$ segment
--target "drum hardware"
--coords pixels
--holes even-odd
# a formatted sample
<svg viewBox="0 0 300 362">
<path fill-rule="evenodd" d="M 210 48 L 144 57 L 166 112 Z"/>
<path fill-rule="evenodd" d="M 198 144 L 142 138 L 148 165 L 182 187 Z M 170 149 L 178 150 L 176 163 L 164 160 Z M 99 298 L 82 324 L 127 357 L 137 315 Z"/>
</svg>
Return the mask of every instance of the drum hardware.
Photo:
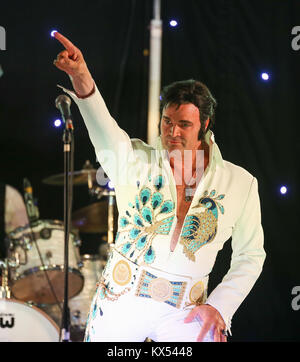
<svg viewBox="0 0 300 362">
<path fill-rule="evenodd" d="M 76 320 L 79 320 L 81 316 L 81 314 L 80 310 L 76 310 L 73 314 L 73 318 Z M 79 323 L 74 323 L 77 324 Z"/>
<path fill-rule="evenodd" d="M 89 160 L 86 160 L 85 164 L 83 166 L 83 170 L 87 172 L 87 177 L 88 189 L 92 189 L 93 185 L 93 181 L 94 181 L 92 174 L 92 173 L 94 170 L 92 165 Z M 88 171 L 92 171 L 90 172 L 89 173 Z"/>
<path fill-rule="evenodd" d="M 47 261 L 48 259 L 48 264 L 51 264 L 51 259 L 53 255 L 51 251 L 47 251 L 45 256 L 46 256 Z"/>
<path fill-rule="evenodd" d="M 0 289 L 0 298 L 5 298 L 9 299 L 11 296 L 11 291 L 9 286 L 10 274 L 10 268 L 17 268 L 20 264 L 19 258 L 19 254 L 15 253 L 10 259 L 6 258 L 4 260 L 0 260 L 0 269 L 2 270 L 1 275 L 2 273 L 2 281 Z"/>
<path fill-rule="evenodd" d="M 43 228 L 40 232 L 40 237 L 45 240 L 47 240 L 51 238 L 51 230 L 48 228 Z"/>
<path fill-rule="evenodd" d="M 17 229 L 13 230 L 10 234 L 5 237 L 5 242 L 8 247 L 10 260 L 16 260 L 15 265 L 11 268 L 16 268 L 20 266 L 21 265 L 25 265 L 28 263 L 26 251 L 31 249 L 31 243 L 29 235 L 25 233 L 26 227 L 18 227 Z M 22 254 L 16 252 L 12 246 L 11 241 L 12 239 L 20 246 L 23 252 Z M 18 236 L 22 235 L 22 237 Z M 23 256 L 23 258 L 20 257 Z"/>
<path fill-rule="evenodd" d="M 103 197 L 108 196 L 112 193 L 114 194 L 114 191 L 110 190 L 110 189 L 98 186 L 94 186 L 91 188 L 89 188 L 89 192 L 90 196 L 91 196 L 99 200 Z"/>
<path fill-rule="evenodd" d="M 11 295 L 10 289 L 8 285 L 9 275 L 9 264 L 8 259 L 3 260 L 5 261 L 0 260 L 0 268 L 2 271 L 2 281 L 0 289 L 0 298 L 5 298 L 10 299 Z"/>
</svg>

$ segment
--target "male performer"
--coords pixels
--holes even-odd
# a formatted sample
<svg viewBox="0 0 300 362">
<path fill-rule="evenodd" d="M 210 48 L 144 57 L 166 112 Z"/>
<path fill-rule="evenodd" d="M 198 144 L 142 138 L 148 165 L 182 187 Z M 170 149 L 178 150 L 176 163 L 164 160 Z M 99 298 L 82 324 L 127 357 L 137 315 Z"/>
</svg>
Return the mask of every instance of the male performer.
<svg viewBox="0 0 300 362">
<path fill-rule="evenodd" d="M 88 318 L 85 341 L 143 341 L 147 337 L 155 341 L 227 341 L 226 332 L 230 330 L 232 316 L 249 292 L 260 274 L 265 257 L 257 180 L 245 170 L 223 159 L 210 129 L 216 103 L 206 86 L 196 81 L 175 82 L 164 89 L 162 100 L 161 134 L 155 146 L 150 146 L 138 139 L 130 139 L 110 115 L 89 71 L 80 50 L 57 31 L 54 36 L 65 48 L 53 63 L 70 76 L 75 92 L 67 91 L 78 105 L 85 122 L 99 162 L 114 184 L 119 214 L 118 234 L 93 300 Z M 218 252 L 232 236 L 232 258 L 230 268 L 220 284 L 206 297 L 208 276 L 212 269 Z"/>
</svg>

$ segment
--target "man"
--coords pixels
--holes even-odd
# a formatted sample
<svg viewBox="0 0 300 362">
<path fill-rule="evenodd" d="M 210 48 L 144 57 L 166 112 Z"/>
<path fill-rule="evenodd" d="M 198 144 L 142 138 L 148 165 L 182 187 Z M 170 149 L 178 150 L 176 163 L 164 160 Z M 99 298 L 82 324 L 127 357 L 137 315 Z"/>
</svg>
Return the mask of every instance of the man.
<svg viewBox="0 0 300 362">
<path fill-rule="evenodd" d="M 196 81 L 177 82 L 165 88 L 162 101 L 161 135 L 154 148 L 137 139 L 130 139 L 111 117 L 87 67 L 81 52 L 66 38 L 56 31 L 55 36 L 65 48 L 53 63 L 70 76 L 75 92 L 67 91 L 78 105 L 85 122 L 99 162 L 115 186 L 119 215 L 119 226 L 114 248 L 109 258 L 91 305 L 85 337 L 85 341 L 143 341 L 147 337 L 157 342 L 178 341 L 227 341 L 226 332 L 230 330 L 232 316 L 253 286 L 261 271 L 265 256 L 260 215 L 260 206 L 256 179 L 245 170 L 223 160 L 210 129 L 213 120 L 216 103 L 206 86 Z M 217 253 L 231 236 L 233 249 L 231 267 L 219 285 L 206 297 L 208 276 L 213 267 Z"/>
</svg>

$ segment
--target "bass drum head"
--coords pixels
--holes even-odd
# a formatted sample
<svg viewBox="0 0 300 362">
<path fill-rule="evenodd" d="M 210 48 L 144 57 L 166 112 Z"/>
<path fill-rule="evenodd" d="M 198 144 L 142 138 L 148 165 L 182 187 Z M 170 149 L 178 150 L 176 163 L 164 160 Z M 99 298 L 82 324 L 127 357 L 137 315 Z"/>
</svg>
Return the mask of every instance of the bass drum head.
<svg viewBox="0 0 300 362">
<path fill-rule="evenodd" d="M 63 301 L 64 297 L 64 277 L 65 279 L 64 270 L 59 265 L 45 270 L 40 270 L 36 268 L 32 271 L 24 272 L 20 278 L 14 281 L 11 287 L 11 291 L 14 298 L 28 302 L 33 302 L 37 304 L 42 304 L 44 303 L 53 304 L 57 301 Z M 69 268 L 68 279 L 68 296 L 70 298 L 78 294 L 81 290 L 83 286 L 83 277 L 79 271 L 75 269 Z M 51 282 L 52 289 L 49 287 Z"/>
<path fill-rule="evenodd" d="M 30 306 L 22 302 L 11 299 L 0 299 L 0 342 L 59 342 L 59 328 L 53 320 L 49 318 L 46 313 L 34 306 Z"/>
</svg>

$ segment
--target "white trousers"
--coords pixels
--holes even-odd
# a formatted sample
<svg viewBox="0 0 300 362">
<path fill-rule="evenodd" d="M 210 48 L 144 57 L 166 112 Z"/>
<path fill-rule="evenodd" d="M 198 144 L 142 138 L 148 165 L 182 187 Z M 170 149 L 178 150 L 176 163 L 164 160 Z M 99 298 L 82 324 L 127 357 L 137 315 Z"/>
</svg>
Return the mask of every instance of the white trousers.
<svg viewBox="0 0 300 362">
<path fill-rule="evenodd" d="M 143 342 L 147 337 L 156 342 L 196 342 L 201 329 L 201 322 L 195 320 L 189 323 L 184 323 L 184 320 L 192 308 L 178 309 L 163 302 L 159 302 L 151 299 L 135 296 L 133 292 L 122 295 L 116 301 L 112 301 L 105 298 L 101 299 L 100 294 L 98 289 L 93 299 L 87 323 L 85 338 L 85 342 Z M 213 342 L 213 334 L 210 330 L 203 341 L 208 342 Z"/>
</svg>

